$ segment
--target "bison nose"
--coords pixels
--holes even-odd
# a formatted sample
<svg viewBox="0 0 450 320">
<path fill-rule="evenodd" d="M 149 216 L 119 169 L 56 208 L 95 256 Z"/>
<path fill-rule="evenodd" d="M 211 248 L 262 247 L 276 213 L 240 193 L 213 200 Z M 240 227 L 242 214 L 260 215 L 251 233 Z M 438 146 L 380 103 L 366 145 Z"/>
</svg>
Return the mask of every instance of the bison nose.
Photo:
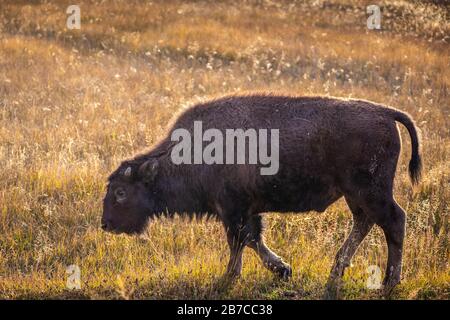
<svg viewBox="0 0 450 320">
<path fill-rule="evenodd" d="M 108 227 L 106 223 L 102 223 L 101 226 L 101 227 L 103 230 L 107 230 L 107 226 Z"/>
</svg>

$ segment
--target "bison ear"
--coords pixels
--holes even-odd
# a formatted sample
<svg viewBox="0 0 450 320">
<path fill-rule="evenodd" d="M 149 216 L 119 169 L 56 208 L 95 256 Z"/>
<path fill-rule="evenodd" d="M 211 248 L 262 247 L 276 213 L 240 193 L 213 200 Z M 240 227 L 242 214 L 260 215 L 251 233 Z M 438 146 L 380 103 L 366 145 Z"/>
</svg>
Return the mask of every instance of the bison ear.
<svg viewBox="0 0 450 320">
<path fill-rule="evenodd" d="M 158 172 L 158 167 L 159 165 L 158 160 L 154 159 L 150 159 L 146 161 L 139 167 L 139 174 L 145 182 L 149 182 L 153 181 L 156 176 Z"/>
<path fill-rule="evenodd" d="M 128 178 L 131 177 L 132 170 L 131 167 L 127 167 L 123 174 L 124 176 Z"/>
</svg>

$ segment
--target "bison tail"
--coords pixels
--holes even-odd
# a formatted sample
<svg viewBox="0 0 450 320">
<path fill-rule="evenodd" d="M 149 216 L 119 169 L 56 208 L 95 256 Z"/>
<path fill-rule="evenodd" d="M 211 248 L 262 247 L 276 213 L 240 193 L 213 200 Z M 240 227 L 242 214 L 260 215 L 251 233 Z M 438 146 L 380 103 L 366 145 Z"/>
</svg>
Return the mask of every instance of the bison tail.
<svg viewBox="0 0 450 320">
<path fill-rule="evenodd" d="M 407 129 L 411 139 L 412 152 L 411 157 L 409 164 L 409 174 L 413 185 L 415 185 L 420 181 L 422 168 L 422 164 L 420 152 L 420 144 L 419 131 L 414 122 L 408 114 L 398 111 L 394 111 L 394 117 L 395 121 L 402 123 Z"/>
</svg>

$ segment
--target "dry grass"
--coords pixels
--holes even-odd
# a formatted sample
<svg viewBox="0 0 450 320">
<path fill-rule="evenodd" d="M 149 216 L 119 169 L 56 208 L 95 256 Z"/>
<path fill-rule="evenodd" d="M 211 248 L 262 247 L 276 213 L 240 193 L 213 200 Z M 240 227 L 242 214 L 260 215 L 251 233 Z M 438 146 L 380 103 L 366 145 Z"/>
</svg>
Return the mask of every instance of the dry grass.
<svg viewBox="0 0 450 320">
<path fill-rule="evenodd" d="M 307 299 L 320 298 L 335 253 L 351 227 L 351 216 L 342 200 L 322 214 L 286 215 L 268 214 L 266 236 L 270 246 L 292 264 L 295 273 L 291 282 L 276 282 L 251 251 L 245 253 L 243 277 L 233 287 L 223 288 L 219 282 L 228 254 L 221 226 L 216 222 L 157 221 L 151 226 L 146 239 L 107 235 L 98 229 L 106 177 L 122 160 L 151 145 L 161 136 L 171 116 L 184 105 L 212 96 L 248 90 L 277 90 L 299 94 L 318 94 L 365 98 L 397 107 L 412 114 L 423 132 L 424 180 L 414 193 L 408 180 L 406 166 L 410 151 L 408 135 L 402 128 L 404 146 L 396 180 L 395 194 L 399 202 L 408 212 L 403 281 L 392 297 L 404 299 L 450 298 L 449 239 L 449 157 L 450 147 L 449 120 L 450 98 L 449 10 L 442 6 L 401 1 L 383 1 L 383 31 L 368 31 L 365 26 L 367 1 L 338 0 L 301 2 L 244 1 L 237 4 L 226 1 L 199 1 L 182 3 L 177 1 L 78 1 L 82 11 L 82 30 L 72 31 L 65 29 L 66 1 L 3 1 L 0 16 L 0 221 L 0 298 L 274 298 Z M 363 243 L 345 277 L 343 298 L 379 298 L 378 293 L 365 288 L 367 266 L 375 264 L 384 269 L 386 250 L 383 234 L 376 228 Z M 66 290 L 66 265 L 77 264 L 81 267 L 82 287 L 79 291 Z"/>
</svg>

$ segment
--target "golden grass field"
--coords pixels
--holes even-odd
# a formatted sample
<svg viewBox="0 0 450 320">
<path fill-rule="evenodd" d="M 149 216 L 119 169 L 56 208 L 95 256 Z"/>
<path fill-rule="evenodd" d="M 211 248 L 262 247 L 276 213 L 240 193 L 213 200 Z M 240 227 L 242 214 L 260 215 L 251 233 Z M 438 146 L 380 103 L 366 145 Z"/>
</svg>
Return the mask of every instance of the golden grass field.
<svg viewBox="0 0 450 320">
<path fill-rule="evenodd" d="M 111 299 L 316 299 L 321 298 L 334 256 L 351 228 L 351 215 L 342 199 L 324 213 L 288 214 L 267 214 L 265 235 L 269 246 L 293 266 L 293 279 L 285 283 L 274 279 L 251 250 L 245 250 L 243 276 L 231 287 L 221 287 L 220 277 L 225 270 L 229 252 L 221 224 L 215 221 L 160 220 L 153 223 L 143 237 L 114 236 L 100 231 L 99 226 L 107 177 L 121 161 L 149 147 L 162 137 L 172 116 L 183 107 L 215 96 L 254 90 L 275 91 L 301 95 L 327 95 L 362 98 L 393 106 L 410 113 L 422 131 L 424 169 L 422 183 L 413 189 L 408 178 L 406 165 L 410 155 L 410 140 L 405 128 L 401 128 L 403 147 L 396 178 L 395 196 L 408 213 L 402 284 L 393 291 L 392 299 L 450 299 L 449 155 L 450 151 L 449 115 L 450 107 L 450 8 L 426 2 L 400 1 L 376 1 L 382 8 L 382 30 L 368 30 L 366 25 L 368 1 L 331 0 L 325 1 L 122 1 L 10 1 L 0 0 L 0 299 L 88 298 Z M 383 299 L 379 291 L 366 289 L 367 266 L 376 265 L 384 271 L 387 250 L 381 229 L 375 228 L 362 244 L 345 276 L 341 299 Z M 81 268 L 81 290 L 66 289 L 66 267 L 74 263 Z M 79 4 L 81 8 L 81 30 L 68 30 L 66 9 L 69 4 Z"/>
</svg>

